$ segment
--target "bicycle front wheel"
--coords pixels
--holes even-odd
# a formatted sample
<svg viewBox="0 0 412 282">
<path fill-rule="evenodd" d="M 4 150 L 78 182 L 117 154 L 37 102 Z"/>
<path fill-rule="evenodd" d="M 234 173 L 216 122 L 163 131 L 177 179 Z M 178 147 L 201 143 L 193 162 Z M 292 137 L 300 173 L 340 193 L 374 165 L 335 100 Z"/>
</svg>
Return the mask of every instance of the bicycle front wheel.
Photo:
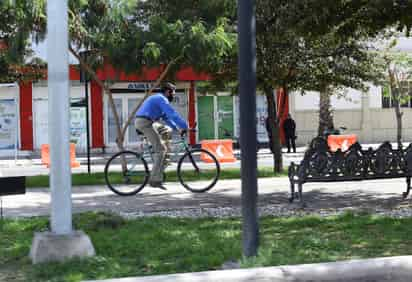
<svg viewBox="0 0 412 282">
<path fill-rule="evenodd" d="M 219 163 L 214 155 L 208 151 L 203 149 L 191 149 L 183 155 L 180 159 L 178 163 L 177 172 L 178 178 L 181 184 L 187 189 L 192 192 L 205 192 L 211 189 L 215 185 L 219 178 L 220 174 L 220 167 Z M 202 163 L 201 157 L 209 159 L 207 163 Z"/>
<path fill-rule="evenodd" d="M 137 153 L 130 151 L 122 151 L 112 156 L 107 163 L 104 170 L 106 183 L 113 192 L 119 195 L 126 196 L 133 195 L 142 190 L 147 183 L 149 178 L 149 170 L 146 161 Z"/>
</svg>

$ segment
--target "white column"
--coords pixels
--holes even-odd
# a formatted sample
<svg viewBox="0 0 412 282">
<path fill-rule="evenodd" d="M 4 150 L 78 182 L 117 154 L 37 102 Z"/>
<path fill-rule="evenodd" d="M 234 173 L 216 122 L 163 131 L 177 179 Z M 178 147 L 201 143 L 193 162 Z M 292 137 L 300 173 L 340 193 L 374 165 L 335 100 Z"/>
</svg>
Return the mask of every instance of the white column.
<svg viewBox="0 0 412 282">
<path fill-rule="evenodd" d="M 47 12 L 48 16 L 47 29 L 47 42 L 48 78 L 49 112 L 49 131 L 50 159 L 51 163 L 50 170 L 51 206 L 51 231 L 57 235 L 70 234 L 72 231 L 72 213 L 71 190 L 71 173 L 69 149 L 69 72 L 68 49 L 68 13 L 67 0 L 49 0 L 47 4 Z"/>
</svg>

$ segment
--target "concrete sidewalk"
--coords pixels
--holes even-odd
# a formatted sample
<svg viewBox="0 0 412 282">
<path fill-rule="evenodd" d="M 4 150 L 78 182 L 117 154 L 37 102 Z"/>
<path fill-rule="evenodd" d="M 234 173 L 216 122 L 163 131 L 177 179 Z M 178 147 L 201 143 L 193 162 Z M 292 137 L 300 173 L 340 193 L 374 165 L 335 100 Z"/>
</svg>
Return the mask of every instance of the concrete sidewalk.
<svg viewBox="0 0 412 282">
<path fill-rule="evenodd" d="M 104 186 L 85 186 L 73 187 L 72 194 L 73 212 L 77 213 L 87 211 L 108 211 L 117 213 L 127 217 L 134 217 L 155 215 L 163 216 L 205 217 L 241 216 L 241 183 L 239 179 L 233 180 L 220 180 L 215 187 L 206 193 L 192 193 L 186 190 L 178 183 L 166 183 L 167 191 L 149 187 L 145 187 L 141 192 L 134 196 L 123 197 L 115 194 Z M 277 177 L 275 178 L 261 178 L 258 182 L 259 195 L 258 199 L 259 215 L 289 216 L 299 214 L 316 214 L 327 215 L 346 210 L 357 210 L 401 216 L 407 216 L 411 214 L 411 198 L 403 199 L 401 193 L 406 189 L 405 179 L 392 179 L 358 182 L 318 183 L 309 183 L 304 186 L 304 194 L 308 207 L 302 210 L 298 202 L 292 204 L 288 203 L 289 191 L 289 181 L 287 177 Z M 29 188 L 26 194 L 3 197 L 4 217 L 13 217 L 48 216 L 50 212 L 50 190 L 46 188 Z"/>
<path fill-rule="evenodd" d="M 274 282 L 375 282 L 408 282 L 412 281 L 412 256 L 401 256 L 399 257 L 378 258 L 372 259 L 343 261 L 338 262 L 272 267 L 262 267 L 256 268 L 213 271 L 165 275 L 160 275 L 141 277 L 132 277 L 115 279 L 87 281 L 90 282 L 192 282 L 265 282 L 269 281 Z"/>
</svg>

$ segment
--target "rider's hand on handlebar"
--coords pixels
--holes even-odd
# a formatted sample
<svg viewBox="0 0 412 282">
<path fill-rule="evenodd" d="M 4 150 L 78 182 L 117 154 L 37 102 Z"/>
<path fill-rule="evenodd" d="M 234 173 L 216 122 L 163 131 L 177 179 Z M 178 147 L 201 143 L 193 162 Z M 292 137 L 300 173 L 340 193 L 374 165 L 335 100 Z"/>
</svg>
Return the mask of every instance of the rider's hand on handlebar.
<svg viewBox="0 0 412 282">
<path fill-rule="evenodd" d="M 185 136 L 187 134 L 187 130 L 185 129 L 181 129 L 179 130 L 180 136 L 184 137 L 182 136 Z"/>
</svg>

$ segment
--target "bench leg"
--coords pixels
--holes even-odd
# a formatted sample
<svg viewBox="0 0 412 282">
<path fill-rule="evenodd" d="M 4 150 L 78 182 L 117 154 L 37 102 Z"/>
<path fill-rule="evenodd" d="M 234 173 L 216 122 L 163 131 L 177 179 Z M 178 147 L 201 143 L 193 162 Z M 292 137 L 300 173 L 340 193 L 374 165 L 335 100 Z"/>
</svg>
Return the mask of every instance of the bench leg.
<svg viewBox="0 0 412 282">
<path fill-rule="evenodd" d="M 292 203 L 294 201 L 295 195 L 295 185 L 292 181 L 290 184 L 291 196 L 289 199 L 289 203 Z"/>
<path fill-rule="evenodd" d="M 409 195 L 411 187 L 411 178 L 409 177 L 406 178 L 407 186 L 407 191 L 405 192 L 403 192 L 403 197 L 404 199 Z"/>
</svg>

